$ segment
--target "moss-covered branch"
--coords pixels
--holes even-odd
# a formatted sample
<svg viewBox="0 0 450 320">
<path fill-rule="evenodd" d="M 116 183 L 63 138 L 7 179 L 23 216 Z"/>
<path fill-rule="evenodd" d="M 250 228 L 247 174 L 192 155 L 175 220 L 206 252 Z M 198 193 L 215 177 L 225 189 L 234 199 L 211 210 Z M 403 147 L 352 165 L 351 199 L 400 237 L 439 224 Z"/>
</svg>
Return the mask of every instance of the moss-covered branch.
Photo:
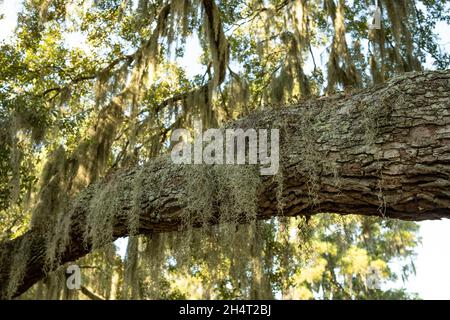
<svg viewBox="0 0 450 320">
<path fill-rule="evenodd" d="M 202 166 L 174 165 L 168 156 L 156 158 L 143 166 L 120 171 L 85 189 L 66 208 L 64 218 L 57 225 L 57 236 L 54 240 L 55 259 L 49 263 L 46 228 L 36 227 L 17 239 L 0 244 L 0 298 L 8 297 L 15 260 L 24 260 L 24 279 L 15 279 L 16 287 L 10 294 L 17 296 L 44 277 L 46 269 L 53 270 L 64 263 L 78 259 L 96 248 L 128 234 L 147 234 L 179 230 L 188 226 L 199 227 L 231 220 L 243 223 L 255 218 L 263 219 L 278 215 L 310 215 L 321 212 L 348 214 L 375 215 L 410 220 L 420 220 L 450 217 L 450 90 L 450 71 L 406 74 L 376 87 L 348 95 L 344 94 L 304 101 L 289 107 L 259 111 L 231 125 L 240 128 L 280 128 L 280 173 L 276 176 L 260 176 L 252 167 L 238 166 Z"/>
</svg>

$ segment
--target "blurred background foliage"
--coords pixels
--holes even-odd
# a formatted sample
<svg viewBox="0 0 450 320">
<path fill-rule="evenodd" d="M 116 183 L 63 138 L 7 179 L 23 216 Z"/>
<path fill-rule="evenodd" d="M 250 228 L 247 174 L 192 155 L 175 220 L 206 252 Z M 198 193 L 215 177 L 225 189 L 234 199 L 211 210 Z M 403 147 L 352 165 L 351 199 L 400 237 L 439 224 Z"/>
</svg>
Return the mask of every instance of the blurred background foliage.
<svg viewBox="0 0 450 320">
<path fill-rule="evenodd" d="M 84 186 L 119 168 L 140 164 L 168 150 L 170 131 L 178 127 L 192 127 L 193 119 L 200 117 L 206 127 L 218 125 L 263 108 L 280 107 L 308 98 L 341 90 L 350 91 L 380 83 L 400 73 L 430 68 L 445 69 L 450 65 L 450 55 L 441 48 L 435 28 L 450 24 L 450 5 L 444 0 L 387 0 L 377 1 L 382 11 L 381 29 L 369 29 L 374 1 L 312 0 L 179 0 L 174 1 L 152 0 L 23 0 L 18 17 L 18 24 L 14 34 L 0 44 L 0 242 L 15 238 L 27 230 L 38 205 L 55 211 L 64 194 L 74 195 Z M 393 284 L 414 274 L 414 249 L 419 243 L 417 224 L 371 217 L 322 214 L 308 218 L 272 219 L 232 228 L 233 237 L 227 237 L 231 228 L 222 226 L 193 231 L 187 246 L 182 233 L 129 237 L 125 255 L 119 255 L 119 248 L 112 246 L 97 251 L 77 262 L 82 267 L 84 288 L 106 299 L 140 298 L 145 299 L 178 298 L 389 299 L 417 298 L 416 294 L 393 288 Z M 61 183 L 50 201 L 42 190 L 56 177 L 43 170 L 62 145 L 65 156 L 59 159 L 63 165 L 72 168 L 98 168 L 86 175 L 78 188 Z M 22 298 L 88 298 L 80 291 L 68 292 L 63 268 L 33 287 Z M 104 132 L 98 129 L 111 115 L 109 109 L 117 97 L 122 97 L 119 115 Z M 75 181 L 77 169 L 63 173 L 67 181 Z M 367 280 L 371 273 L 376 273 L 377 286 L 370 286 Z M 197 61 L 193 51 L 201 52 Z M 204 9 L 213 7 L 210 16 Z"/>
</svg>

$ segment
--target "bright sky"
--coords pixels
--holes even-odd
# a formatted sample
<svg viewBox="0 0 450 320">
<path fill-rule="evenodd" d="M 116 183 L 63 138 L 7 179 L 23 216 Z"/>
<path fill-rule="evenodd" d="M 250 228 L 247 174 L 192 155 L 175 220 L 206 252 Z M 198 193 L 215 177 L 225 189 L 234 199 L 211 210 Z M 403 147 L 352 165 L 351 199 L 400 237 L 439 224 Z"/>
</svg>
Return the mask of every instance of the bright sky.
<svg viewBox="0 0 450 320">
<path fill-rule="evenodd" d="M 420 235 L 422 238 L 422 245 L 417 248 L 417 257 L 415 261 L 416 269 L 416 276 L 412 276 L 405 285 L 410 292 L 417 292 L 422 299 L 450 299 L 450 219 L 444 220 L 419 222 L 420 228 Z M 17 13 L 20 7 L 20 0 L 10 0 L 6 1 L 0 0 L 0 15 L 5 14 L 4 20 L 0 20 L 0 41 L 4 39 L 7 40 L 13 32 L 16 25 L 17 17 Z M 195 41 L 187 41 L 185 57 L 179 60 L 180 64 L 187 69 L 187 76 L 191 77 L 198 73 L 202 68 L 197 61 L 201 53 L 198 42 L 193 39 Z M 441 38 L 440 42 L 449 53 L 450 51 L 450 30 L 445 23 L 438 24 L 437 31 Z M 126 246 L 126 240 L 122 238 L 115 242 L 119 248 L 119 253 L 124 257 Z M 75 46 L 80 43 L 79 35 L 73 35 L 68 41 Z M 402 285 L 399 280 L 398 286 Z"/>
<path fill-rule="evenodd" d="M 418 255 L 415 261 L 416 269 L 416 276 L 409 279 L 406 284 L 408 291 L 419 293 L 420 297 L 424 299 L 443 299 L 450 300 L 450 219 L 419 222 L 420 228 L 420 235 L 422 238 L 422 244 L 417 250 Z"/>
<path fill-rule="evenodd" d="M 3 14 L 5 15 L 3 20 L 0 20 L 0 40 L 5 39 L 12 33 L 15 27 L 17 18 L 17 12 L 19 8 L 17 0 L 9 0 L 5 2 L 2 0 L 0 0 L 0 15 Z"/>
</svg>

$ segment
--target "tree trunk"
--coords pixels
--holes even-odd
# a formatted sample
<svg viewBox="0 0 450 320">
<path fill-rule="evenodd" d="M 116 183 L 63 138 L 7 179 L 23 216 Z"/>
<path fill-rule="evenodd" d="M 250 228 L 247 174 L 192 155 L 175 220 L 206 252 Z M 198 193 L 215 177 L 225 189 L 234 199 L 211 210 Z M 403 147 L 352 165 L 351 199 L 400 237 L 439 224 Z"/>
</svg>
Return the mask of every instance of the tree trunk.
<svg viewBox="0 0 450 320">
<path fill-rule="evenodd" d="M 329 212 L 345 214 L 375 215 L 408 220 L 436 219 L 450 216 L 450 161 L 450 71 L 409 73 L 372 88 L 348 94 L 342 94 L 300 102 L 289 107 L 261 110 L 231 125 L 235 128 L 280 128 L 280 173 L 276 176 L 262 176 L 257 192 L 257 219 L 264 219 L 279 215 L 293 216 Z M 85 189 L 66 210 L 66 215 L 71 215 L 70 232 L 66 247 L 56 267 L 84 256 L 92 250 L 92 243 L 84 241 L 87 219 L 96 213 L 92 203 L 103 202 L 114 219 L 113 234 L 110 241 L 129 234 L 128 221 L 132 211 L 139 215 L 138 233 L 147 234 L 179 230 L 182 224 L 184 211 L 190 200 L 187 196 L 192 167 L 173 164 L 169 156 L 162 156 L 141 167 L 122 170 Z M 44 277 L 45 257 L 45 235 L 42 229 L 33 229 L 16 239 L 0 244 L 0 297 L 6 298 L 11 262 L 25 240 L 31 244 L 25 275 L 22 282 L 13 295 L 18 296 Z M 208 222 L 214 224 L 220 221 L 220 205 L 213 196 L 211 202 L 214 213 L 208 217 Z M 209 175 L 209 188 L 217 184 L 213 175 Z M 200 227 L 204 222 L 199 218 L 192 223 Z M 244 224 L 246 219 L 243 215 L 241 219 Z M 105 194 L 105 190 L 115 190 Z M 139 192 L 135 191 L 137 183 Z"/>
</svg>

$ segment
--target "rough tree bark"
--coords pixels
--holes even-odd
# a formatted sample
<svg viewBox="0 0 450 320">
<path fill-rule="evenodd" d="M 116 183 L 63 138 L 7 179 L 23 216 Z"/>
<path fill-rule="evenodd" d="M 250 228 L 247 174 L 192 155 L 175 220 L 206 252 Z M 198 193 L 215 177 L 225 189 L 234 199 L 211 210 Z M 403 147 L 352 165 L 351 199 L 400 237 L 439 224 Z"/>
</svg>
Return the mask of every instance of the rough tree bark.
<svg viewBox="0 0 450 320">
<path fill-rule="evenodd" d="M 349 94 L 341 94 L 304 101 L 288 107 L 258 111 L 232 125 L 241 128 L 279 128 L 283 190 L 283 212 L 277 204 L 277 178 L 265 176 L 258 191 L 258 218 L 263 219 L 282 214 L 290 216 L 330 212 L 345 214 L 375 215 L 408 220 L 450 218 L 450 159 L 450 70 L 437 72 L 409 73 L 372 88 Z M 78 259 L 91 251 L 92 244 L 83 244 L 86 218 L 92 208 L 89 204 L 108 186 L 115 186 L 120 206 L 114 213 L 115 220 L 113 239 L 128 235 L 127 218 L 130 210 L 139 210 L 139 234 L 146 234 L 179 230 L 185 205 L 190 200 L 186 198 L 187 167 L 174 165 L 167 155 L 153 160 L 142 167 L 118 171 L 101 182 L 86 189 L 66 209 L 72 220 L 68 244 L 59 265 Z M 10 266 L 14 253 L 25 238 L 31 240 L 31 251 L 23 281 L 14 296 L 18 296 L 44 277 L 45 235 L 42 230 L 34 229 L 27 232 L 19 238 L 0 244 L 0 297 L 5 298 Z M 141 196 L 137 199 L 129 192 L 138 174 L 142 188 Z M 219 211 L 211 219 L 210 223 L 218 223 Z"/>
</svg>

